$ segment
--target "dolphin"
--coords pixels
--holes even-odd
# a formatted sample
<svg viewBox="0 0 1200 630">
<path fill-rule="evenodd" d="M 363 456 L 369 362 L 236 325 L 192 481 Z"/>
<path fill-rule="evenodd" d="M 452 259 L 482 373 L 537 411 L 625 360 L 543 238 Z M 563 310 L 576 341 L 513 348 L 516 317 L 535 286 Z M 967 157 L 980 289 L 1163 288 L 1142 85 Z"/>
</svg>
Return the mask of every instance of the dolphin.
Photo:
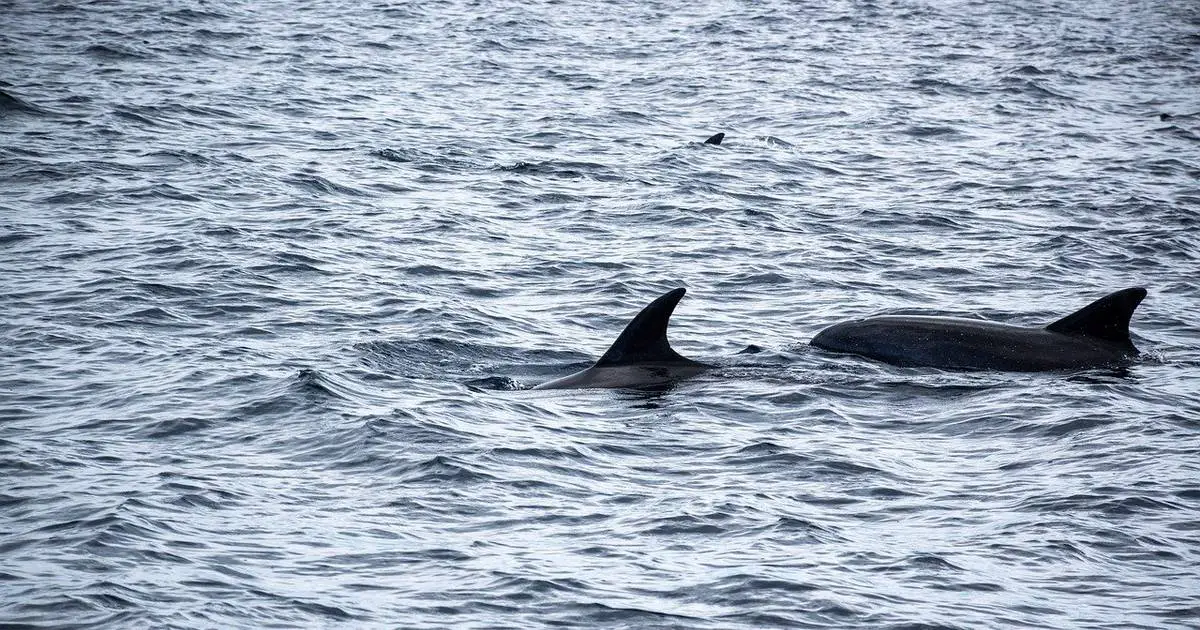
<svg viewBox="0 0 1200 630">
<path fill-rule="evenodd" d="M 713 367 L 681 356 L 671 348 L 666 335 L 669 320 L 677 304 L 687 291 L 683 288 L 677 288 L 666 293 L 653 301 L 636 315 L 604 355 L 592 366 L 579 372 L 535 386 L 533 389 L 630 388 L 660 388 L 701 373 Z"/>
<path fill-rule="evenodd" d="M 720 145 L 725 137 L 725 133 L 721 132 L 712 136 L 705 140 L 703 144 Z"/>
<path fill-rule="evenodd" d="M 1130 340 L 1128 325 L 1133 312 L 1147 294 L 1146 289 L 1134 287 L 1112 293 L 1043 328 L 1017 326 L 972 319 L 920 316 L 881 316 L 839 323 L 822 330 L 811 341 L 812 346 L 839 353 L 854 354 L 900 366 L 923 366 L 949 369 L 1010 371 L 1023 372 L 1081 369 L 1122 365 L 1140 354 Z"/>
</svg>

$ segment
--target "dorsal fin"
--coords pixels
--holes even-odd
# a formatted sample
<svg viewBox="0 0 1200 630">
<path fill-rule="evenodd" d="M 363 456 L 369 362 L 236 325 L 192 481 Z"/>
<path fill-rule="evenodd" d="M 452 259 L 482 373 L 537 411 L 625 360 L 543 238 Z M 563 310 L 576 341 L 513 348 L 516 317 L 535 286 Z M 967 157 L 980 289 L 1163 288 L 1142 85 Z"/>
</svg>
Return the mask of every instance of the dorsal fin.
<svg viewBox="0 0 1200 630">
<path fill-rule="evenodd" d="M 723 140 L 726 133 L 720 132 L 708 138 L 703 144 L 720 145 Z"/>
<path fill-rule="evenodd" d="M 677 304 L 687 291 L 683 287 L 668 292 L 653 301 L 634 317 L 617 339 L 607 351 L 596 363 L 597 367 L 636 363 L 694 363 L 677 353 L 671 348 L 666 335 L 669 320 Z"/>
<path fill-rule="evenodd" d="M 1144 288 L 1136 287 L 1121 290 L 1099 299 L 1079 310 L 1047 326 L 1046 330 L 1059 333 L 1093 337 L 1112 342 L 1131 345 L 1128 327 L 1133 312 L 1147 294 Z"/>
</svg>

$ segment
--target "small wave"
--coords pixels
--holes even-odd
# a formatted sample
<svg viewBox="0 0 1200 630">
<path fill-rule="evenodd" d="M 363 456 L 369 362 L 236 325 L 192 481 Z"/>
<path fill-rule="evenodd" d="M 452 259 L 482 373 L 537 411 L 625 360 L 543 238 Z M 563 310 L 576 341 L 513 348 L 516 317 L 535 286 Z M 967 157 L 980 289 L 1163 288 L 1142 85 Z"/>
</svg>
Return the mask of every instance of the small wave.
<svg viewBox="0 0 1200 630">
<path fill-rule="evenodd" d="M 308 368 L 303 368 L 296 374 L 297 382 L 301 389 L 306 392 L 310 392 L 325 396 L 342 399 L 349 398 L 342 387 L 319 371 Z"/>
<path fill-rule="evenodd" d="M 0 233 L 0 246 L 6 246 L 35 238 L 39 235 L 31 232 L 13 231 L 14 232 Z"/>
<path fill-rule="evenodd" d="M 51 111 L 36 105 L 0 89 L 0 117 L 21 114 L 36 116 L 47 116 L 52 114 Z"/>
<path fill-rule="evenodd" d="M 311 274 L 320 275 L 324 276 L 333 273 L 306 262 L 298 262 L 294 263 L 275 263 L 255 265 L 247 268 L 247 270 L 265 276 L 270 277 L 278 275 L 287 275 L 298 274 L 302 275 Z M 258 307 L 248 305 L 240 308 L 253 309 L 257 309 Z"/>
<path fill-rule="evenodd" d="M 764 136 L 759 139 L 766 145 L 772 147 L 791 149 L 795 148 L 795 145 L 778 137 L 772 136 Z"/>
<path fill-rule="evenodd" d="M 230 17 L 226 14 L 214 11 L 210 11 L 188 8 L 168 11 L 165 16 L 189 23 L 194 22 L 200 22 L 216 20 L 224 20 Z"/>
<path fill-rule="evenodd" d="M 84 204 L 93 202 L 106 196 L 99 192 L 93 192 L 87 193 L 71 191 L 67 191 L 54 194 L 41 200 L 44 203 L 50 205 L 69 205 Z"/>
<path fill-rule="evenodd" d="M 1018 76 L 1010 76 L 1004 78 L 1001 82 L 1002 90 L 1009 93 L 1036 97 L 1040 99 L 1045 98 L 1057 100 L 1075 100 L 1073 97 L 1053 90 L 1032 79 L 1022 78 Z"/>
<path fill-rule="evenodd" d="M 1160 130 L 1179 138 L 1190 141 L 1200 141 L 1200 133 L 1191 130 L 1177 125 L 1170 125 Z"/>
<path fill-rule="evenodd" d="M 115 117 L 145 126 L 158 128 L 166 125 L 167 121 L 158 120 L 148 116 L 143 113 L 122 107 L 118 107 L 112 112 Z"/>
<path fill-rule="evenodd" d="M 183 150 L 158 150 L 142 154 L 139 159 L 139 166 L 151 166 L 174 167 L 185 164 L 204 165 L 216 165 L 217 161 L 195 152 Z"/>
<path fill-rule="evenodd" d="M 314 175 L 295 175 L 283 181 L 300 188 L 320 194 L 339 194 L 360 197 L 366 197 L 371 195 L 367 191 L 345 185 L 335 183 L 323 177 Z"/>
<path fill-rule="evenodd" d="M 181 313 L 176 312 L 166 307 L 152 306 L 153 307 L 140 308 L 114 315 L 107 325 L 121 326 L 136 325 L 144 325 L 177 327 L 192 324 L 191 318 Z"/>
<path fill-rule="evenodd" d="M 1014 68 L 1009 71 L 1010 74 L 1025 76 L 1042 76 L 1050 73 L 1042 70 L 1032 65 L 1027 64 Z"/>
<path fill-rule="evenodd" d="M 918 138 L 930 138 L 956 135 L 960 135 L 961 131 L 953 127 L 945 126 L 909 126 L 903 130 L 903 134 Z"/>
<path fill-rule="evenodd" d="M 547 177 L 558 179 L 591 179 L 599 181 L 623 181 L 625 177 L 610 167 L 597 163 L 558 161 L 532 162 L 521 161 L 512 164 L 498 165 L 494 168 L 499 171 Z"/>
<path fill-rule="evenodd" d="M 411 162 L 415 159 L 404 151 L 387 148 L 372 150 L 372 154 L 385 160 L 400 163 L 406 163 Z"/>
<path fill-rule="evenodd" d="M 110 61 L 139 60 L 145 60 L 155 58 L 152 53 L 131 46 L 119 44 L 93 44 L 84 49 L 85 54 L 98 59 Z"/>
<path fill-rule="evenodd" d="M 1119 497 L 1110 496 L 1109 492 L 1116 489 L 1103 489 L 1095 493 L 1085 494 L 1080 493 L 1061 497 L 1032 497 L 1020 503 L 1019 510 L 1046 514 L 1065 513 L 1072 514 L 1091 511 L 1104 513 L 1110 516 L 1130 516 L 1152 512 L 1173 512 L 1182 508 L 1181 504 L 1142 495 Z"/>
<path fill-rule="evenodd" d="M 465 158 L 468 154 L 456 149 L 444 149 L 438 152 L 424 151 L 412 148 L 383 148 L 372 150 L 371 154 L 386 161 L 401 164 L 413 164 L 416 168 L 429 173 L 449 173 L 467 170 L 477 170 L 483 168 L 481 164 L 473 160 Z"/>
<path fill-rule="evenodd" d="M 169 184 L 163 183 L 158 183 L 136 191 L 129 191 L 126 193 L 131 199 L 146 198 L 154 198 L 196 202 L 201 201 L 200 197 L 181 190 Z"/>
<path fill-rule="evenodd" d="M 210 428 L 215 424 L 212 419 L 193 417 L 183 417 L 161 420 L 156 422 L 146 428 L 145 433 L 146 437 L 153 439 L 161 439 L 177 437 Z"/>
<path fill-rule="evenodd" d="M 1114 424 L 1114 419 L 1110 417 L 1098 416 L 1076 418 L 1047 427 L 1036 427 L 1035 432 L 1046 437 L 1056 437 L 1073 436 L 1099 428 Z M 1023 432 L 1021 426 L 1013 430 L 1018 433 Z"/>
<path fill-rule="evenodd" d="M 687 628 L 700 626 L 700 618 L 677 612 L 666 612 L 633 605 L 622 605 L 615 603 L 589 602 L 587 603 L 563 603 L 558 614 L 563 620 L 554 620 L 551 625 L 563 627 L 608 627 L 631 628 Z"/>
<path fill-rule="evenodd" d="M 1130 496 L 1104 501 L 1094 507 L 1107 515 L 1120 517 L 1159 512 L 1175 513 L 1186 508 L 1183 504 L 1168 501 L 1145 496 Z"/>
<path fill-rule="evenodd" d="M 302 599 L 281 595 L 263 590 L 259 588 L 251 588 L 246 591 L 250 594 L 277 604 L 288 610 L 292 610 L 308 614 L 322 620 L 345 621 L 358 619 L 362 616 L 352 613 L 341 607 L 325 604 L 307 599 Z"/>
<path fill-rule="evenodd" d="M 442 455 L 438 455 L 429 459 L 410 465 L 397 473 L 398 478 L 406 483 L 421 484 L 451 484 L 456 486 L 494 481 L 496 479 L 493 475 L 472 469 L 451 457 Z"/>
<path fill-rule="evenodd" d="M 496 376 L 467 380 L 463 384 L 469 387 L 481 390 L 506 391 L 513 391 L 527 389 L 526 386 L 510 377 Z"/>
<path fill-rule="evenodd" d="M 325 409 L 338 402 L 352 398 L 351 389 L 317 370 L 304 368 L 297 371 L 294 376 L 278 380 L 255 387 L 256 396 L 250 400 L 232 407 L 225 415 L 226 421 L 247 420 L 259 421 L 264 418 L 284 416 L 305 408 Z M 165 431 L 173 428 L 164 426 Z"/>
<path fill-rule="evenodd" d="M 439 337 L 362 342 L 356 346 L 363 354 L 363 361 L 374 369 L 411 378 L 468 378 L 467 384 L 484 389 L 507 389 L 509 385 L 516 385 L 515 389 L 524 389 L 518 379 L 526 377 L 540 379 L 577 365 L 586 367 L 588 357 L 576 352 L 547 350 L 524 352 L 510 347 L 455 341 Z M 480 372 L 487 372 L 486 376 L 479 376 Z"/>
<path fill-rule="evenodd" d="M 205 40 L 214 41 L 226 41 L 240 39 L 247 37 L 248 33 L 241 31 L 219 31 L 202 28 L 193 32 L 195 36 Z"/>
</svg>

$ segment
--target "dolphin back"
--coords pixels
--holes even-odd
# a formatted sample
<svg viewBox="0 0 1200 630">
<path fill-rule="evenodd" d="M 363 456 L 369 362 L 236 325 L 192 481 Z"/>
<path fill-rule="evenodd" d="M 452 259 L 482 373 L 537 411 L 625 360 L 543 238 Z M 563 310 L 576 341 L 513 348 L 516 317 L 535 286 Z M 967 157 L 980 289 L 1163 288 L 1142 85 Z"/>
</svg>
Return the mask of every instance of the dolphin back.
<svg viewBox="0 0 1200 630">
<path fill-rule="evenodd" d="M 1129 333 L 1129 323 L 1134 311 L 1148 293 L 1144 288 L 1135 287 L 1121 290 L 1101 298 L 1077 311 L 1045 327 L 1047 331 L 1063 334 L 1091 337 L 1133 348 Z"/>
<path fill-rule="evenodd" d="M 667 338 L 667 328 L 675 307 L 687 291 L 683 288 L 678 288 L 664 294 L 645 307 L 628 325 L 608 350 L 596 363 L 594 367 L 608 367 L 633 364 L 692 364 L 697 363 L 676 353 L 671 347 Z"/>
</svg>

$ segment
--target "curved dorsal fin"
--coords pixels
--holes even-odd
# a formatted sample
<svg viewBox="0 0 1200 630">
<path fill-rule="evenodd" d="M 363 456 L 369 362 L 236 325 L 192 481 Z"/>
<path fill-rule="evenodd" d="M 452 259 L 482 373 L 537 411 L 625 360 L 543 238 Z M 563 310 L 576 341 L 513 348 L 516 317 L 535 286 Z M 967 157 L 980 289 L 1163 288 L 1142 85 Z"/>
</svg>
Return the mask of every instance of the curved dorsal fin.
<svg viewBox="0 0 1200 630">
<path fill-rule="evenodd" d="M 725 132 L 720 132 L 708 138 L 703 144 L 720 145 L 723 140 L 725 136 Z"/>
<path fill-rule="evenodd" d="M 1101 298 L 1077 311 L 1047 326 L 1046 330 L 1059 333 L 1093 337 L 1112 342 L 1131 345 L 1128 327 L 1133 312 L 1147 294 L 1144 288 L 1136 287 L 1121 290 Z"/>
<path fill-rule="evenodd" d="M 677 353 L 671 348 L 666 335 L 667 326 L 674 309 L 686 291 L 683 287 L 668 292 L 656 299 L 637 314 L 607 351 L 596 363 L 596 367 L 638 363 L 694 363 Z"/>
</svg>

